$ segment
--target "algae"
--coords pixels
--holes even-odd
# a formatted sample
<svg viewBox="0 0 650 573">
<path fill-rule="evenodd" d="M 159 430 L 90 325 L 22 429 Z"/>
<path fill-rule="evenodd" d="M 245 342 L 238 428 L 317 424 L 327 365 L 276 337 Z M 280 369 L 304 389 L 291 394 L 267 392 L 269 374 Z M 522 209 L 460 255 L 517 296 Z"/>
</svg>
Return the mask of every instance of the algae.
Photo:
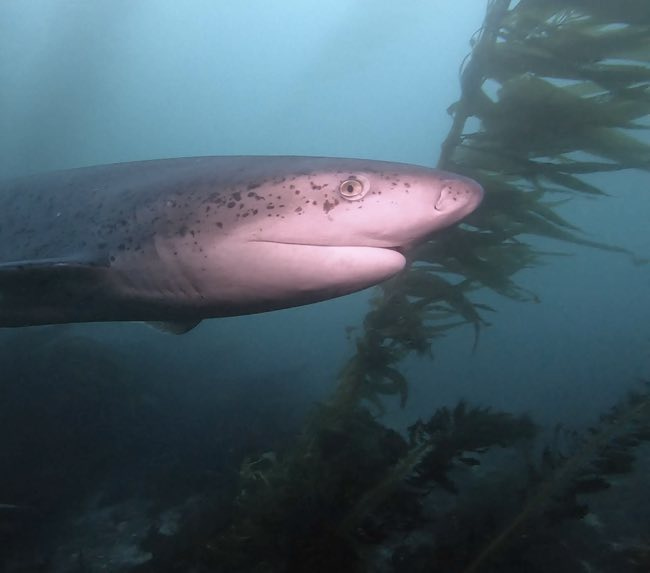
<svg viewBox="0 0 650 573">
<path fill-rule="evenodd" d="M 483 26 L 473 39 L 473 51 L 461 68 L 461 99 L 449 108 L 454 123 L 441 149 L 439 167 L 478 179 L 487 193 L 482 207 L 459 225 L 436 235 L 412 252 L 407 271 L 381 286 L 360 329 L 348 329 L 357 350 L 341 370 L 337 392 L 310 417 L 302 437 L 286 453 L 265 454 L 242 465 L 242 485 L 230 529 L 210 543 L 211 562 L 232 571 L 369 571 L 373 546 L 386 545 L 396 530 L 432 526 L 422 513 L 428 496 L 435 490 L 462 497 L 463 489 L 450 475 L 461 466 L 472 472 L 483 465 L 483 456 L 495 448 L 513 448 L 517 442 L 531 442 L 537 430 L 530 419 L 459 403 L 454 409 L 438 408 L 429 420 L 411 426 L 408 441 L 386 428 L 369 413 L 383 414 L 387 397 L 395 396 L 403 406 L 408 397 L 408 381 L 398 366 L 410 354 L 434 358 L 433 341 L 463 324 L 472 326 L 475 346 L 493 308 L 478 301 L 482 288 L 519 302 L 539 302 L 539 295 L 516 284 L 517 272 L 563 254 L 539 250 L 530 239 L 538 237 L 620 253 L 637 262 L 646 262 L 627 250 L 589 238 L 559 211 L 561 204 L 578 197 L 599 198 L 612 192 L 584 179 L 584 175 L 650 168 L 650 147 L 636 135 L 647 128 L 650 109 L 650 9 L 645 1 L 605 3 L 582 0 L 491 0 Z M 502 552 L 499 571 L 537 570 L 524 551 L 559 542 L 538 527 L 539 519 L 559 522 L 586 514 L 576 495 L 607 490 L 612 473 L 632 470 L 634 447 L 647 438 L 646 429 L 629 430 L 629 411 L 647 414 L 644 406 L 631 406 L 603 419 L 572 455 L 547 446 L 537 464 L 529 461 L 518 471 L 484 487 L 509 488 L 515 473 L 519 482 L 505 505 L 495 494 L 465 500 L 454 512 L 455 527 L 438 528 L 435 543 L 394 545 L 391 560 L 393 571 L 475 571 L 491 566 L 496 554 Z M 512 543 L 514 534 L 526 529 L 526 543 Z M 629 403 L 647 403 L 645 393 Z"/>
</svg>

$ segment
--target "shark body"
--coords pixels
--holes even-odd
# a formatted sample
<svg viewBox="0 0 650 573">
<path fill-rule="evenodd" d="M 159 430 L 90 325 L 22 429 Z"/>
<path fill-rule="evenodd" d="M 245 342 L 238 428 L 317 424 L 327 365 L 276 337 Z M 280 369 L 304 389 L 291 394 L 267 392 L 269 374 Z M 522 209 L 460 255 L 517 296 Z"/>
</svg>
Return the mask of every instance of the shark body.
<svg viewBox="0 0 650 573">
<path fill-rule="evenodd" d="M 96 321 L 162 321 L 190 327 L 205 318 L 255 313 L 311 303 L 347 294 L 376 284 L 398 273 L 405 266 L 404 250 L 435 231 L 457 222 L 479 205 L 483 189 L 474 181 L 451 173 L 405 164 L 366 160 L 307 157 L 242 156 L 185 158 L 144 161 L 73 169 L 0 182 L 0 327 Z"/>
</svg>

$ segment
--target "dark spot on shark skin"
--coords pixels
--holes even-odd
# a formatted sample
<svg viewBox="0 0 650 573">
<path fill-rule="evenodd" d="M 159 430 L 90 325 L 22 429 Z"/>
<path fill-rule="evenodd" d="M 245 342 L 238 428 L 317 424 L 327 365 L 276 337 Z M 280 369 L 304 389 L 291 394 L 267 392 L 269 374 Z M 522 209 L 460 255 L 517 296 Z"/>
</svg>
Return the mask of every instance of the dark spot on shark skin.
<svg viewBox="0 0 650 573">
<path fill-rule="evenodd" d="M 297 213 L 301 213 L 303 211 L 302 207 L 297 207 L 294 211 Z"/>
<path fill-rule="evenodd" d="M 227 204 L 228 209 L 229 208 L 234 208 L 236 204 L 236 203 L 232 201 Z"/>
<path fill-rule="evenodd" d="M 218 228 L 223 228 L 223 224 L 221 222 L 217 222 L 215 223 Z"/>
<path fill-rule="evenodd" d="M 250 190 L 255 189 L 260 187 L 262 185 L 259 183 L 251 183 L 247 185 L 247 190 Z"/>
<path fill-rule="evenodd" d="M 269 203 L 266 207 L 267 210 L 271 210 L 275 208 L 275 206 L 271 203 L 270 205 Z"/>
<path fill-rule="evenodd" d="M 323 204 L 323 209 L 325 213 L 329 213 L 336 205 L 328 200 L 326 200 Z"/>
<path fill-rule="evenodd" d="M 241 201 L 241 192 L 235 192 L 231 194 L 231 197 L 236 201 Z"/>
</svg>

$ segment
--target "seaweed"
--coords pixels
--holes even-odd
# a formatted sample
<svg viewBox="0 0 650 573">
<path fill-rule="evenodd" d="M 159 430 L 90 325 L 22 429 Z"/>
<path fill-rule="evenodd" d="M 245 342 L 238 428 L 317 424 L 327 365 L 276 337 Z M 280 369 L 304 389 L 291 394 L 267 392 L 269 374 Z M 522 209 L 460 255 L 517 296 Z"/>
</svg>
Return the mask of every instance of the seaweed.
<svg viewBox="0 0 650 573">
<path fill-rule="evenodd" d="M 244 461 L 240 471 L 240 484 L 230 525 L 206 544 L 205 562 L 229 571 L 368 571 L 368 549 L 382 544 L 398 523 L 418 523 L 422 501 L 434 485 L 446 487 L 452 482 L 445 476 L 454 465 L 471 466 L 481 462 L 470 457 L 470 452 L 483 453 L 495 446 L 510 446 L 522 440 L 531 440 L 536 428 L 526 416 L 517 417 L 460 402 L 454 409 L 441 408 L 426 422 L 420 422 L 410 429 L 408 442 L 399 434 L 382 426 L 363 407 L 344 416 L 331 406 L 321 406 L 298 444 L 283 454 L 267 452 Z"/>
<path fill-rule="evenodd" d="M 409 382 L 398 366 L 409 355 L 435 358 L 434 342 L 451 330 L 469 324 L 475 347 L 493 309 L 479 300 L 486 289 L 518 302 L 540 302 L 539 295 L 517 284 L 517 272 L 565 254 L 538 249 L 535 237 L 609 251 L 639 259 L 625 249 L 589 238 L 560 209 L 569 200 L 601 199 L 611 192 L 584 176 L 650 168 L 650 147 L 637 135 L 647 128 L 650 109 L 650 8 L 645 0 L 598 2 L 591 0 L 491 0 L 471 53 L 460 70 L 461 98 L 448 109 L 454 121 L 441 149 L 438 167 L 476 178 L 486 190 L 483 206 L 460 224 L 434 236 L 411 252 L 408 269 L 379 288 L 360 329 L 354 331 L 355 354 L 342 367 L 334 396 L 314 409 L 297 441 L 286 449 L 262 450 L 245 458 L 239 468 L 232 500 L 209 508 L 213 520 L 193 531 L 190 523 L 174 556 L 154 534 L 148 541 L 155 553 L 152 567 L 172 569 L 191 560 L 193 569 L 230 572 L 370 571 L 378 549 L 394 571 L 514 571 L 539 571 L 530 551 L 561 546 L 548 524 L 559 525 L 585 516 L 589 505 L 581 498 L 617 487 L 611 477 L 632 471 L 638 445 L 649 440 L 647 391 L 640 392 L 602 418 L 584 438 L 576 433 L 573 452 L 548 445 L 537 463 L 503 464 L 499 475 L 484 479 L 492 454 L 531 443 L 538 430 L 529 418 L 460 403 L 453 408 L 439 407 L 428 420 L 410 426 L 407 438 L 379 422 L 390 398 L 403 406 L 409 397 Z M 136 413 L 143 407 L 142 394 L 124 383 L 117 395 L 113 389 L 94 420 L 111 418 L 116 395 Z M 74 380 L 79 392 L 107 394 L 120 374 L 104 363 L 105 378 Z M 87 360 L 95 351 L 81 343 L 71 345 L 69 360 Z M 641 567 L 649 561 L 647 543 L 626 549 Z M 449 512 L 428 505 L 451 497 Z M 427 542 L 417 542 L 417 532 L 423 532 Z M 83 364 L 70 364 L 78 374 Z"/>
<path fill-rule="evenodd" d="M 476 347 L 481 329 L 490 325 L 485 313 L 493 310 L 476 299 L 483 288 L 520 302 L 539 302 L 539 295 L 518 285 L 514 276 L 523 269 L 540 265 L 562 253 L 541 251 L 530 242 L 531 237 L 551 238 L 562 243 L 604 250 L 628 256 L 634 263 L 648 262 L 629 250 L 588 237 L 559 211 L 563 203 L 577 197 L 599 198 L 612 192 L 584 179 L 584 175 L 650 168 L 650 146 L 636 135 L 650 126 L 650 12 L 644 0 L 633 0 L 612 4 L 582 0 L 520 0 L 490 0 L 483 25 L 473 40 L 473 50 L 460 69 L 461 98 L 448 109 L 453 117 L 452 127 L 442 146 L 438 166 L 479 180 L 486 192 L 482 206 L 459 225 L 437 234 L 413 251 L 407 271 L 381 287 L 357 336 L 357 350 L 339 383 L 365 391 L 349 393 L 380 406 L 382 396 L 397 392 L 404 401 L 403 384 L 381 383 L 389 367 L 395 380 L 399 362 L 411 353 L 432 357 L 435 339 L 464 324 L 472 325 Z"/>
<path fill-rule="evenodd" d="M 427 423 L 418 422 L 408 428 L 411 443 L 417 444 L 422 442 L 435 444 L 435 448 L 425 456 L 415 469 L 411 483 L 421 486 L 434 482 L 452 493 L 458 493 L 458 488 L 448 477 L 448 473 L 455 461 L 471 466 L 480 464 L 479 460 L 471 454 L 483 453 L 492 446 L 508 447 L 521 440 L 532 440 L 536 434 L 536 427 L 527 415 L 517 417 L 503 412 L 492 412 L 489 408 L 469 407 L 466 402 L 461 400 L 452 410 L 444 407 L 436 412 Z"/>
<path fill-rule="evenodd" d="M 583 518 L 588 512 L 588 504 L 579 502 L 578 495 L 603 491 L 612 487 L 611 477 L 632 472 L 635 458 L 634 449 L 642 443 L 650 441 L 650 382 L 646 382 L 644 390 L 630 393 L 627 398 L 601 417 L 597 425 L 589 430 L 574 447 L 574 451 L 569 455 L 547 448 L 543 451 L 541 463 L 531 474 L 531 491 L 520 510 L 490 541 L 466 567 L 462 573 L 476 573 L 499 552 L 506 551 L 509 543 L 516 544 L 516 538 L 533 538 L 541 523 L 555 522 L 570 518 Z M 528 530 L 526 535 L 521 534 L 524 529 Z"/>
<path fill-rule="evenodd" d="M 356 499 L 375 484 L 378 478 L 394 465 L 407 450 L 407 444 L 399 434 L 382 426 L 364 408 L 343 416 L 331 406 L 321 405 L 298 442 L 284 454 L 268 452 L 244 461 L 241 468 L 239 492 L 234 502 L 233 518 L 228 528 L 208 542 L 204 557 L 205 562 L 228 571 L 329 571 L 335 568 L 347 571 L 364 571 L 362 560 L 351 541 L 340 531 L 339 524 Z"/>
<path fill-rule="evenodd" d="M 407 270 L 380 287 L 360 329 L 348 329 L 357 350 L 342 368 L 335 394 L 313 414 L 297 444 L 284 453 L 264 453 L 243 463 L 240 474 L 241 484 L 230 528 L 208 544 L 207 561 L 231 571 L 367 571 L 374 546 L 387 543 L 395 529 L 414 531 L 428 522 L 422 514 L 428 496 L 440 491 L 461 498 L 466 484 L 459 485 L 452 474 L 463 466 L 470 473 L 483 465 L 484 455 L 497 446 L 509 448 L 522 441 L 530 442 L 537 430 L 529 419 L 460 404 L 453 409 L 441 408 L 427 421 L 411 426 L 408 442 L 376 421 L 369 408 L 380 416 L 386 411 L 385 400 L 395 396 L 402 407 L 408 398 L 408 381 L 398 366 L 410 354 L 433 358 L 435 340 L 463 324 L 472 326 L 475 347 L 493 309 L 477 299 L 485 289 L 519 302 L 539 302 L 539 295 L 517 284 L 516 273 L 565 253 L 539 250 L 530 239 L 536 237 L 623 254 L 636 262 L 645 262 L 626 249 L 590 238 L 562 214 L 560 207 L 573 198 L 599 199 L 611 193 L 584 175 L 650 168 L 650 147 L 636 135 L 646 129 L 650 106 L 650 10 L 644 0 L 604 3 L 582 0 L 490 0 L 482 28 L 473 39 L 473 51 L 460 70 L 461 98 L 449 108 L 454 124 L 442 146 L 438 166 L 479 180 L 486 192 L 483 206 L 460 224 L 434 236 L 411 253 Z M 465 500 L 456 508 L 452 527 L 437 531 L 436 543 L 395 545 L 391 561 L 395 571 L 433 570 L 475 571 L 488 565 L 498 552 L 508 561 L 501 570 L 538 570 L 522 549 L 558 542 L 538 527 L 539 519 L 560 522 L 585 515 L 586 507 L 576 496 L 606 490 L 613 472 L 630 472 L 635 444 L 646 438 L 645 430 L 627 431 L 628 412 L 642 413 L 632 407 L 604 420 L 576 453 L 568 455 L 547 447 L 538 466 L 529 463 L 491 487 L 514 487 L 506 505 L 496 496 Z M 525 544 L 517 532 L 528 531 Z"/>
</svg>

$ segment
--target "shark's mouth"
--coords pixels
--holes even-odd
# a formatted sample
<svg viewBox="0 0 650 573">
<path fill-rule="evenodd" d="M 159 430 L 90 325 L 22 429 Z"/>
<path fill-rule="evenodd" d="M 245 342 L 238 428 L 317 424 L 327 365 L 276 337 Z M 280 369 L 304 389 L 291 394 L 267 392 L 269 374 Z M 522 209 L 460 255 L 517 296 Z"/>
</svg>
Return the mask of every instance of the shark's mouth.
<svg viewBox="0 0 650 573">
<path fill-rule="evenodd" d="M 380 249 L 391 250 L 404 255 L 408 248 L 407 246 L 401 245 L 390 246 L 366 244 L 349 244 L 313 243 L 294 241 L 262 239 L 254 239 L 249 241 L 252 243 L 259 243 L 285 245 L 292 245 L 308 247 L 339 248 L 357 248 Z"/>
<path fill-rule="evenodd" d="M 407 262 L 406 252 L 408 248 L 404 246 L 337 244 L 304 243 L 296 241 L 284 241 L 276 240 L 256 239 L 249 242 L 270 247 L 277 246 L 277 255 L 281 258 L 291 255 L 294 260 L 302 258 L 306 264 L 316 264 L 319 258 L 332 264 L 332 261 L 338 260 L 342 264 L 346 264 L 350 266 L 356 265 L 368 268 L 373 267 L 391 269 L 393 274 L 403 269 Z M 291 247 L 297 247 L 292 254 Z"/>
</svg>

